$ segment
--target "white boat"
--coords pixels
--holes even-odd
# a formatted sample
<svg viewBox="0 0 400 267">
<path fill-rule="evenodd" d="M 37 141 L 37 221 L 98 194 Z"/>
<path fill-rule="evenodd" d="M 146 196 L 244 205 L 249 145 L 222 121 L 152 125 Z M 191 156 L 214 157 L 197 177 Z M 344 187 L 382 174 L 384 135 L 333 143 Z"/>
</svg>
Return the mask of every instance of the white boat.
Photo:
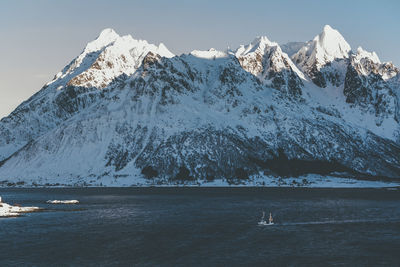
<svg viewBox="0 0 400 267">
<path fill-rule="evenodd" d="M 265 212 L 263 212 L 263 215 L 260 221 L 259 223 L 258 221 L 258 225 L 272 225 L 274 224 L 272 216 L 272 214 L 270 213 L 268 222 L 264 219 L 265 217 Z"/>
</svg>

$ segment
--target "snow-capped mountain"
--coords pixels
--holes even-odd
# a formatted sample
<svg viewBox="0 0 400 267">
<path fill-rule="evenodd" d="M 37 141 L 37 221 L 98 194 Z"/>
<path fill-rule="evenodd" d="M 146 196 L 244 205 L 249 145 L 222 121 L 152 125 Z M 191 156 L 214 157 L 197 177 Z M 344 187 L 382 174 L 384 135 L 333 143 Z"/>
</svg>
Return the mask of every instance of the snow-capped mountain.
<svg viewBox="0 0 400 267">
<path fill-rule="evenodd" d="M 267 37 L 259 37 L 249 44 L 232 51 L 220 51 L 213 49 L 175 56 L 162 44 L 157 46 L 128 36 L 121 36 L 107 28 L 49 83 L 0 122 L 0 181 L 34 184 L 101 185 L 119 185 L 173 183 L 187 181 L 205 183 L 216 180 L 224 180 L 235 183 L 268 177 L 293 176 L 312 174 L 339 174 L 358 177 L 383 177 L 395 179 L 400 177 L 399 70 L 390 63 L 381 63 L 377 55 L 360 49 L 353 53 L 340 33 L 326 25 L 322 33 L 308 43 L 286 44 L 284 53 L 279 44 L 269 41 Z"/>
<path fill-rule="evenodd" d="M 58 83 L 62 83 L 63 80 L 69 80 L 67 85 L 86 87 L 105 88 L 112 80 L 121 75 L 131 75 L 140 65 L 146 55 L 150 52 L 156 53 L 166 57 L 171 57 L 175 56 L 161 43 L 158 47 L 152 44 L 148 44 L 146 40 L 135 40 L 129 35 L 120 37 L 113 29 L 105 29 L 100 34 L 97 39 L 89 43 L 78 57 L 59 73 L 56 75 L 55 80 L 47 84 Z"/>
<path fill-rule="evenodd" d="M 389 80 L 399 75 L 399 70 L 391 63 L 386 63 L 382 64 L 375 52 L 370 53 L 359 47 L 356 53 L 352 55 L 347 69 L 343 92 L 346 97 L 346 102 L 358 105 L 376 114 L 380 124 L 385 117 L 393 117 L 398 123 L 400 118 L 400 111 L 398 98 L 400 94 L 398 85 Z"/>
<path fill-rule="evenodd" d="M 97 39 L 87 44 L 83 52 L 60 72 L 36 94 L 16 108 L 9 116 L 2 119 L 0 126 L 0 160 L 7 158 L 23 146 L 55 127 L 65 120 L 102 98 L 107 90 L 107 86 L 111 83 L 117 84 L 134 73 L 142 63 L 144 57 L 150 52 L 156 53 L 168 58 L 175 56 L 162 44 L 156 46 L 145 41 L 133 39 L 130 35 L 120 37 L 113 29 L 105 29 L 100 34 Z"/>
<path fill-rule="evenodd" d="M 303 73 L 295 66 L 286 53 L 285 54 L 277 43 L 269 41 L 266 36 L 256 38 L 253 42 L 246 46 L 240 46 L 234 53 L 234 54 L 244 69 L 257 77 L 264 84 L 270 86 L 291 96 L 299 96 L 302 94 L 301 89 L 304 80 L 306 79 Z"/>
<path fill-rule="evenodd" d="M 343 65 L 345 64 L 351 50 L 350 46 L 339 32 L 328 25 L 326 25 L 321 33 L 315 37 L 312 41 L 307 42 L 299 51 L 292 56 L 293 61 L 299 66 L 302 71 L 308 75 L 317 86 L 322 87 L 326 87 L 328 82 L 329 82 L 337 86 L 343 81 L 344 70 Z"/>
</svg>

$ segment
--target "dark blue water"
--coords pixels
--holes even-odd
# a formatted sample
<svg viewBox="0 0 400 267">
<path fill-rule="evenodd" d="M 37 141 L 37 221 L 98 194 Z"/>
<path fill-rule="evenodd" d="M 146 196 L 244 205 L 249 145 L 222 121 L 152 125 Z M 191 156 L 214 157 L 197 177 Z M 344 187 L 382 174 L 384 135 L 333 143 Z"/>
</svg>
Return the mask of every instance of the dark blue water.
<svg viewBox="0 0 400 267">
<path fill-rule="evenodd" d="M 206 188 L 150 188 L 144 189 L 130 188 L 86 189 L 0 189 L 0 194 L 5 202 L 39 206 L 48 209 L 43 212 L 27 214 L 23 217 L 0 219 L 0 266 L 15 265 L 57 266 L 74 265 L 170 266 L 312 266 L 342 265 L 351 266 L 398 266 L 400 262 L 400 191 L 383 189 L 326 189 Z M 262 210 L 273 213 L 276 222 L 274 226 L 257 226 Z M 49 205 L 44 202 L 49 199 L 77 199 L 82 202 L 78 205 Z"/>
</svg>

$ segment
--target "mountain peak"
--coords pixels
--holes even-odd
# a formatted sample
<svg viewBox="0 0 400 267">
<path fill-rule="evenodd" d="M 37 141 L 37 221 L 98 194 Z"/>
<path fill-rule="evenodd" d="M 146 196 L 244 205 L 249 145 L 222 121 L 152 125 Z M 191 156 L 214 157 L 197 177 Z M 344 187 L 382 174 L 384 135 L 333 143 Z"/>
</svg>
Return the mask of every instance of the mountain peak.
<svg viewBox="0 0 400 267">
<path fill-rule="evenodd" d="M 363 58 L 367 58 L 371 60 L 373 62 L 379 64 L 381 63 L 379 58 L 375 52 L 369 52 L 365 50 L 360 46 L 357 48 L 356 59 L 361 60 Z"/>
<path fill-rule="evenodd" d="M 272 42 L 266 37 L 268 36 L 257 36 L 251 43 L 247 45 L 246 46 L 242 45 L 236 50 L 235 54 L 237 57 L 243 55 L 245 55 L 251 53 L 258 51 L 257 50 L 264 54 L 264 52 L 267 47 L 278 46 L 279 46 L 276 42 Z"/>
<path fill-rule="evenodd" d="M 102 30 L 96 39 L 88 43 L 84 51 L 88 53 L 92 52 L 97 51 L 110 44 L 116 41 L 120 37 L 114 30 L 110 28 L 105 28 L 107 29 Z"/>
<path fill-rule="evenodd" d="M 56 78 L 46 84 L 49 85 L 58 81 L 57 84 L 64 84 L 76 86 L 87 87 L 105 88 L 113 80 L 123 74 L 130 75 L 138 69 L 146 55 L 150 52 L 161 56 L 170 58 L 174 56 L 162 42 L 158 45 L 150 44 L 145 40 L 138 40 L 129 35 L 119 36 L 113 29 L 107 28 L 100 32 L 99 36 L 94 40 L 88 43 L 82 53 L 54 77 Z"/>
<path fill-rule="evenodd" d="M 252 43 L 253 44 L 268 44 L 266 45 L 276 44 L 276 43 L 269 40 L 267 36 L 260 36 L 256 37 Z"/>
<path fill-rule="evenodd" d="M 309 72 L 311 68 L 316 67 L 319 69 L 328 63 L 338 59 L 348 58 L 351 48 L 342 35 L 335 29 L 328 25 L 325 25 L 322 32 L 318 35 L 311 41 L 307 42 L 298 52 L 293 55 L 293 59 L 305 72 Z"/>
<path fill-rule="evenodd" d="M 102 39 L 114 39 L 120 36 L 111 28 L 106 28 L 102 30 L 99 35 L 97 39 L 97 40 Z"/>
<path fill-rule="evenodd" d="M 338 65 L 328 70 L 325 67 L 334 61 L 349 58 L 351 50 L 350 46 L 339 32 L 328 25 L 325 25 L 322 32 L 312 40 L 308 42 L 292 56 L 293 61 L 299 66 L 302 71 L 308 75 L 317 86 L 322 87 L 326 87 L 328 79 L 333 85 L 339 85 L 337 77 L 343 77 L 345 69 Z M 326 71 L 331 72 L 326 77 L 319 71 L 325 68 Z M 330 77 L 336 77 L 331 79 Z"/>
<path fill-rule="evenodd" d="M 317 36 L 314 39 L 315 46 L 317 57 L 321 57 L 319 59 L 325 62 L 334 60 L 338 58 L 348 58 L 351 48 L 344 38 L 339 32 L 328 25 L 325 25 L 322 32 Z"/>
<path fill-rule="evenodd" d="M 259 79 L 262 83 L 267 84 L 272 87 L 291 96 L 297 97 L 301 95 L 301 87 L 303 84 L 302 80 L 306 80 L 304 74 L 296 67 L 287 54 L 283 52 L 278 43 L 272 42 L 265 36 L 261 36 L 256 38 L 249 44 L 245 46 L 241 45 L 234 53 L 240 64 L 246 71 L 251 73 Z"/>
<path fill-rule="evenodd" d="M 331 27 L 331 26 L 327 24 L 327 26 L 326 24 L 323 28 L 323 32 L 324 32 L 337 31 L 335 30 Z"/>
</svg>

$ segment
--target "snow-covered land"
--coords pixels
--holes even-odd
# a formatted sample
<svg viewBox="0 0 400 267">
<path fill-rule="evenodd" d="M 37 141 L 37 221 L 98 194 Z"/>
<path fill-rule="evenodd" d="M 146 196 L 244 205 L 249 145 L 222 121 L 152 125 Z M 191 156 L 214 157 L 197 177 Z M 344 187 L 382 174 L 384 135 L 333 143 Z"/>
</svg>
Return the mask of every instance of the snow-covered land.
<svg viewBox="0 0 400 267">
<path fill-rule="evenodd" d="M 19 216 L 23 213 L 25 213 L 38 211 L 41 209 L 38 207 L 29 207 L 13 206 L 6 203 L 4 203 L 0 201 L 0 217 L 15 217 Z"/>
<path fill-rule="evenodd" d="M 355 52 L 338 31 L 327 25 L 316 37 L 307 43 L 293 42 L 281 46 L 264 36 L 234 50 L 220 51 L 213 49 L 175 56 L 163 44 L 155 45 L 129 36 L 120 36 L 111 29 L 106 29 L 74 59 L 37 93 L 17 107 L 11 114 L 0 121 L 0 186 L 88 186 L 211 185 L 225 184 L 285 186 L 342 185 L 394 186 L 400 177 L 400 70 L 389 62 L 381 62 L 377 54 L 358 48 Z"/>
</svg>

